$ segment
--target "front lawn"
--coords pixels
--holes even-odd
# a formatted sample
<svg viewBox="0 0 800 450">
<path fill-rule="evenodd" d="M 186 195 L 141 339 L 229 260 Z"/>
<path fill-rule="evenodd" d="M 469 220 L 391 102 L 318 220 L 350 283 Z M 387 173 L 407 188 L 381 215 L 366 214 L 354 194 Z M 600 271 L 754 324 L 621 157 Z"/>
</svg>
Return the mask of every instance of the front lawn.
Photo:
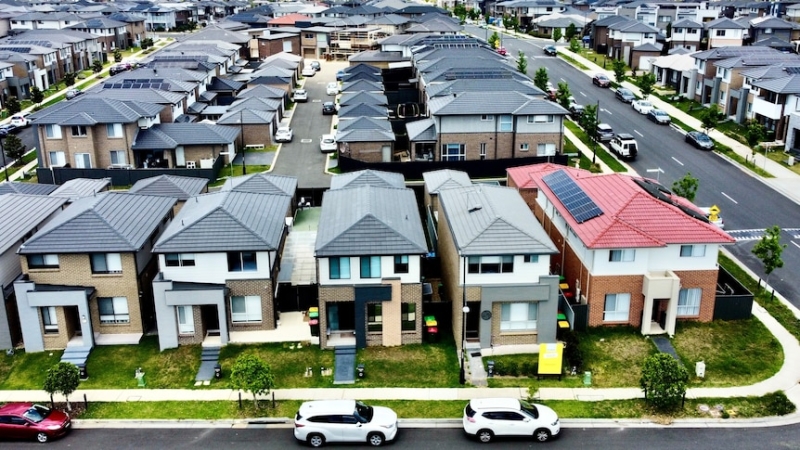
<svg viewBox="0 0 800 450">
<path fill-rule="evenodd" d="M 17 350 L 13 356 L 2 355 L 2 364 L 0 364 L 0 389 L 6 390 L 29 389 L 42 389 L 47 370 L 59 362 L 64 351 L 48 351 L 32 353 L 27 353 L 22 350 Z"/>
</svg>

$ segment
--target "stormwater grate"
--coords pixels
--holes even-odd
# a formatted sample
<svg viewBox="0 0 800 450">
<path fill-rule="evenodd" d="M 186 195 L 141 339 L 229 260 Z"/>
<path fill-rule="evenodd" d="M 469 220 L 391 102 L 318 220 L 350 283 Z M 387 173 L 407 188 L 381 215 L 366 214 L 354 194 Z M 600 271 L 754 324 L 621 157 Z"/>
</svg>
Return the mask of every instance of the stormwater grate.
<svg viewBox="0 0 800 450">
<path fill-rule="evenodd" d="M 470 355 L 472 357 L 479 357 L 481 356 L 481 352 L 471 352 Z"/>
</svg>

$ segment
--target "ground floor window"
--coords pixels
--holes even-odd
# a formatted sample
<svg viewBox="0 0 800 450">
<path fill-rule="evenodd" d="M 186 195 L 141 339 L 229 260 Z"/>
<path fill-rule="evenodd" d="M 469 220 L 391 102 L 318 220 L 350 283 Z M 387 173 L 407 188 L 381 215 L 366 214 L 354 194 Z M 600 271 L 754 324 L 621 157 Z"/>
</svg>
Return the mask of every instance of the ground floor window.
<svg viewBox="0 0 800 450">
<path fill-rule="evenodd" d="M 98 298 L 98 304 L 101 324 L 125 324 L 130 323 L 130 318 L 127 299 L 126 297 L 110 297 L 108 298 Z"/>
<path fill-rule="evenodd" d="M 677 313 L 678 316 L 699 316 L 700 304 L 702 294 L 702 289 L 698 288 L 689 288 L 687 289 L 681 289 L 679 293 Z"/>
<path fill-rule="evenodd" d="M 607 294 L 605 297 L 604 316 L 603 320 L 607 322 L 624 322 L 628 321 L 630 305 L 630 293 L 618 293 L 616 294 Z"/>
<path fill-rule="evenodd" d="M 58 333 L 58 322 L 55 307 L 42 307 L 41 310 L 44 329 L 45 334 L 53 334 Z"/>
<path fill-rule="evenodd" d="M 522 302 L 520 303 L 503 303 L 501 307 L 501 331 L 526 331 L 537 330 L 538 302 Z"/>
<path fill-rule="evenodd" d="M 233 323 L 245 323 L 262 322 L 261 297 L 259 296 L 231 296 L 231 319 Z"/>
<path fill-rule="evenodd" d="M 401 311 L 402 331 L 416 331 L 416 303 L 402 303 L 401 307 Z"/>
<path fill-rule="evenodd" d="M 368 331 L 373 332 L 382 332 L 382 303 L 367 303 L 368 327 Z"/>
<path fill-rule="evenodd" d="M 442 152 L 441 161 L 462 161 L 466 160 L 466 148 L 464 144 L 442 144 Z"/>
<path fill-rule="evenodd" d="M 192 306 L 178 306 L 177 309 L 178 316 L 179 334 L 194 334 L 195 330 L 194 326 L 193 311 Z"/>
</svg>

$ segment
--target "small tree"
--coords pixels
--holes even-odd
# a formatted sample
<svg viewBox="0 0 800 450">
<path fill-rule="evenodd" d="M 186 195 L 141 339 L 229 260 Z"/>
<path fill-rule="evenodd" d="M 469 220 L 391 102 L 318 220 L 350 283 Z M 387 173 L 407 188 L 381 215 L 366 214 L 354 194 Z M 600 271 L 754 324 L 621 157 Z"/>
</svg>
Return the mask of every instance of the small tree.
<svg viewBox="0 0 800 450">
<path fill-rule="evenodd" d="M 498 42 L 500 38 L 497 32 L 495 32 L 489 37 L 488 42 L 489 46 L 494 49 L 498 47 Z"/>
<path fill-rule="evenodd" d="M 63 79 L 64 82 L 66 86 L 70 86 L 74 85 L 77 77 L 77 74 L 74 72 L 69 72 L 64 74 Z"/>
<path fill-rule="evenodd" d="M 558 82 L 558 88 L 556 94 L 556 98 L 558 103 L 567 110 L 569 108 L 571 93 L 568 84 L 565 82 Z"/>
<path fill-rule="evenodd" d="M 121 51 L 119 49 L 115 49 L 114 52 L 114 59 L 116 63 L 117 63 L 121 62 L 123 58 L 122 55 Z"/>
<path fill-rule="evenodd" d="M 38 87 L 34 86 L 33 85 L 30 89 L 30 95 L 31 99 L 34 104 L 41 104 L 44 99 L 44 94 Z"/>
<path fill-rule="evenodd" d="M 274 387 L 274 376 L 269 365 L 261 359 L 254 355 L 250 354 L 242 354 L 236 360 L 232 368 L 231 377 L 231 382 L 234 389 L 243 390 L 252 393 L 255 407 L 258 408 L 258 403 L 257 396 L 263 394 L 268 394 Z"/>
<path fill-rule="evenodd" d="M 20 102 L 18 98 L 14 96 L 12 96 L 7 99 L 6 104 L 6 108 L 11 115 L 15 114 L 21 111 L 21 106 Z"/>
<path fill-rule="evenodd" d="M 784 263 L 781 256 L 783 250 L 788 245 L 780 243 L 780 236 L 781 230 L 777 225 L 766 229 L 765 233 L 759 242 L 753 247 L 752 252 L 762 263 L 764 267 L 764 271 L 767 277 L 766 282 L 768 283 L 770 275 L 775 269 L 783 267 Z"/>
<path fill-rule="evenodd" d="M 65 398 L 67 405 L 67 410 L 71 412 L 71 405 L 69 401 L 69 397 L 78 387 L 80 380 L 80 371 L 77 366 L 71 363 L 62 361 L 48 369 L 43 388 L 47 392 L 51 395 L 61 393 Z"/>
<path fill-rule="evenodd" d="M 653 93 L 655 84 L 657 80 L 655 74 L 651 73 L 647 73 L 641 77 L 639 81 L 639 85 L 640 91 L 644 99 L 648 99 L 649 96 Z"/>
<path fill-rule="evenodd" d="M 459 3 L 454 6 L 453 11 L 453 15 L 457 17 L 463 22 L 467 14 L 467 12 L 466 8 L 463 3 Z"/>
<path fill-rule="evenodd" d="M 746 138 L 749 146 L 752 148 L 756 147 L 758 144 L 766 139 L 767 131 L 765 127 L 755 120 L 751 120 L 747 122 Z"/>
<path fill-rule="evenodd" d="M 92 69 L 94 73 L 98 73 L 102 71 L 103 67 L 103 65 L 101 61 L 97 59 L 94 59 L 92 63 Z"/>
<path fill-rule="evenodd" d="M 718 104 L 712 104 L 710 107 L 705 109 L 702 113 L 700 118 L 703 127 L 706 133 L 707 133 L 712 129 L 716 127 L 718 123 L 722 120 L 724 115 L 719 109 Z"/>
<path fill-rule="evenodd" d="M 480 14 L 478 10 L 479 9 L 473 8 L 469 10 L 468 11 L 468 16 L 471 20 L 475 21 L 479 19 Z"/>
<path fill-rule="evenodd" d="M 612 61 L 612 69 L 615 75 L 616 83 L 620 84 L 626 80 L 625 62 L 620 59 L 616 59 Z"/>
<path fill-rule="evenodd" d="M 12 134 L 8 134 L 2 144 L 6 154 L 10 159 L 15 160 L 20 160 L 24 155 L 26 151 L 26 147 L 22 142 L 20 138 Z"/>
<path fill-rule="evenodd" d="M 697 191 L 699 187 L 699 180 L 691 175 L 691 173 L 687 173 L 685 176 L 673 183 L 672 188 L 674 193 L 693 202 L 696 196 Z"/>
<path fill-rule="evenodd" d="M 543 91 L 546 91 L 549 80 L 547 70 L 543 65 L 534 73 L 534 85 Z"/>
<path fill-rule="evenodd" d="M 569 42 L 569 49 L 574 53 L 579 53 L 581 48 L 581 44 L 579 42 L 577 38 L 572 38 Z"/>
<path fill-rule="evenodd" d="M 564 35 L 567 41 L 570 41 L 577 35 L 578 31 L 576 26 L 574 23 L 570 23 L 570 24 L 566 29 Z"/>
<path fill-rule="evenodd" d="M 585 106 L 583 114 L 580 117 L 579 122 L 581 126 L 590 138 L 596 140 L 597 109 L 597 104 L 590 104 Z"/>
<path fill-rule="evenodd" d="M 645 395 L 645 401 L 652 406 L 661 410 L 669 410 L 674 409 L 680 405 L 686 391 L 689 378 L 689 374 L 687 370 L 680 362 L 670 355 L 665 353 L 659 353 L 649 357 L 644 361 L 640 383 Z"/>
<path fill-rule="evenodd" d="M 524 52 L 520 51 L 518 51 L 517 66 L 518 71 L 523 74 L 527 74 L 527 63 L 528 65 L 527 59 Z"/>
<path fill-rule="evenodd" d="M 557 43 L 561 40 L 562 36 L 563 38 L 562 32 L 560 28 L 554 28 L 553 32 L 552 33 L 552 38 L 556 44 Z"/>
</svg>

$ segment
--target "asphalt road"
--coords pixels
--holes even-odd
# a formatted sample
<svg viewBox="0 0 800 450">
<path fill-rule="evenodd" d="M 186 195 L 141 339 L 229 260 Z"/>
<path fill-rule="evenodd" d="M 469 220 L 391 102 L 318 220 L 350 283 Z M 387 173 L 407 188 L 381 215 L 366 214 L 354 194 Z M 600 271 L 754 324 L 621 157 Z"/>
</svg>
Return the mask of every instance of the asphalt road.
<svg viewBox="0 0 800 450">
<path fill-rule="evenodd" d="M 557 86 L 558 82 L 566 82 L 577 101 L 583 105 L 600 103 L 599 120 L 612 126 L 615 132 L 627 132 L 635 137 L 639 145 L 639 156 L 629 165 L 641 175 L 657 179 L 667 188 L 688 173 L 699 179 L 699 187 L 695 203 L 700 206 L 718 205 L 727 230 L 738 238 L 748 234 L 752 239 L 737 240 L 737 244 L 725 247 L 755 273 L 764 278 L 762 263 L 750 252 L 765 228 L 776 225 L 782 229 L 782 243 L 788 244 L 783 253 L 784 267 L 773 272 L 769 280 L 770 284 L 796 306 L 800 308 L 800 284 L 795 282 L 800 273 L 800 212 L 797 203 L 773 190 L 750 172 L 714 153 L 698 150 L 684 141 L 684 134 L 675 128 L 655 124 L 634 110 L 630 105 L 615 99 L 613 90 L 600 88 L 593 85 L 590 78 L 561 59 L 545 56 L 541 48 L 553 41 L 519 39 L 505 36 L 502 45 L 508 50 L 510 58 L 516 57 L 521 49 L 529 59 L 527 72 L 531 76 L 542 66 L 547 68 L 550 81 Z M 487 31 L 468 25 L 466 29 L 482 39 Z"/>
<path fill-rule="evenodd" d="M 526 440 L 505 440 L 486 445 L 467 439 L 460 429 L 401 429 L 395 442 L 387 447 L 396 450 L 415 450 L 426 449 L 457 450 L 485 448 L 506 449 L 564 449 L 573 450 L 587 447 L 594 450 L 619 449 L 673 450 L 719 448 L 734 449 L 800 449 L 800 432 L 796 426 L 774 428 L 684 429 L 671 428 L 651 429 L 628 428 L 590 429 L 565 429 L 559 438 L 547 443 L 541 444 Z M 291 429 L 209 429 L 197 428 L 145 429 L 105 429 L 75 430 L 65 438 L 46 444 L 47 449 L 79 448 L 83 450 L 104 450 L 112 448 L 116 450 L 177 449 L 224 449 L 228 450 L 247 449 L 280 450 L 310 448 L 295 441 Z M 42 445 L 35 442 L 3 442 L 3 447 L 19 449 L 41 449 Z M 365 445 L 332 445 L 328 448 L 369 448 Z"/>
</svg>

